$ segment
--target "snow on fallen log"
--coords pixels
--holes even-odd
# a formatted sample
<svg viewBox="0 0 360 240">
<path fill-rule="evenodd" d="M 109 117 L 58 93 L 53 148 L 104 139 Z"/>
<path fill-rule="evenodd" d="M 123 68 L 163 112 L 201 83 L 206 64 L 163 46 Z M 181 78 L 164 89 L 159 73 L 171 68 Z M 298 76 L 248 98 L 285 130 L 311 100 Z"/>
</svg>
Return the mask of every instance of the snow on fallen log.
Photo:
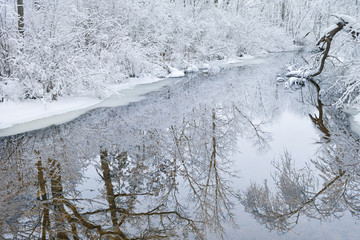
<svg viewBox="0 0 360 240">
<path fill-rule="evenodd" d="M 294 77 L 290 77 L 285 83 L 285 88 L 292 88 L 290 89 L 296 90 L 305 86 L 305 83 L 306 79 L 302 78 Z"/>
<path fill-rule="evenodd" d="M 311 73 L 308 69 L 301 68 L 301 69 L 293 71 L 290 71 L 285 74 L 285 76 L 289 78 L 293 77 L 300 78 L 310 78 L 308 77 L 312 74 Z"/>
</svg>

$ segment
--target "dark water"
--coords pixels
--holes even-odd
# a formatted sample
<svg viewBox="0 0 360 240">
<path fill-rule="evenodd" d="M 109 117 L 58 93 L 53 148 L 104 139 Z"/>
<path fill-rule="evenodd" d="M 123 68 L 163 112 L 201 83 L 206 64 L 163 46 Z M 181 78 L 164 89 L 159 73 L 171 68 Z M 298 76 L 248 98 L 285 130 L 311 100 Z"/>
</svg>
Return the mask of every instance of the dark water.
<svg viewBox="0 0 360 240">
<path fill-rule="evenodd" d="M 177 81 L 158 91 L 147 94 L 144 100 L 121 107 L 96 109 L 70 123 L 0 139 L 0 192 L 0 237 L 6 239 L 194 239 L 218 239 L 222 236 L 231 239 L 360 239 L 360 228 L 358 218 L 360 211 L 359 180 L 359 138 L 348 130 L 347 115 L 331 107 L 332 97 L 323 96 L 323 101 L 317 100 L 317 86 L 310 85 L 296 92 L 288 91 L 276 83 L 276 77 L 284 65 L 298 58 L 297 54 L 287 53 L 270 56 L 263 64 L 230 68 L 224 70 L 217 74 L 201 74 Z"/>
</svg>

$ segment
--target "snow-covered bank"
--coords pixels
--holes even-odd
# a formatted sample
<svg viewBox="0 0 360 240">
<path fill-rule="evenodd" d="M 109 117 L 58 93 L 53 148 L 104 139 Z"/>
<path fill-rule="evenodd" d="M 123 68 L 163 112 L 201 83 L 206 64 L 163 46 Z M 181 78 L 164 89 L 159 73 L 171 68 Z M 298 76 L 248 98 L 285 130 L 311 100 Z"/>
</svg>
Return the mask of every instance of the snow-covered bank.
<svg viewBox="0 0 360 240">
<path fill-rule="evenodd" d="M 67 112 L 70 112 L 75 110 L 87 108 L 91 106 L 95 105 L 101 101 L 96 99 L 91 98 L 79 97 L 67 97 L 69 98 L 64 98 L 58 101 L 54 101 L 49 103 L 45 103 L 38 99 L 34 100 L 29 100 L 22 102 L 4 102 L 0 104 L 0 113 L 1 117 L 0 124 L 0 129 L 9 128 L 16 124 L 28 122 L 38 119 L 45 118 L 55 115 L 63 114 Z"/>
<path fill-rule="evenodd" d="M 262 18 L 255 12 L 239 14 L 234 5 L 224 8 L 211 4 L 196 7 L 191 5 L 186 5 L 181 1 L 164 2 L 159 0 L 141 2 L 117 1 L 110 5 L 95 0 L 91 6 L 85 4 L 82 8 L 78 1 L 71 0 L 57 3 L 43 2 L 37 7 L 29 3 L 25 5 L 26 13 L 24 17 L 25 27 L 23 35 L 17 32 L 18 17 L 12 3 L 0 4 L 3 19 L 0 23 L 0 30 L 7 34 L 0 34 L 0 56 L 0 81 L 0 104 L 0 136 L 11 135 L 69 121 L 92 109 L 105 106 L 117 106 L 141 99 L 141 95 L 151 91 L 151 87 L 165 84 L 173 78 L 183 78 L 186 74 L 200 71 L 215 73 L 226 67 L 234 67 L 260 63 L 264 60 L 247 55 L 293 48 L 292 39 L 283 28 Z M 56 22 L 51 23 L 46 20 L 49 14 L 58 17 Z"/>
<path fill-rule="evenodd" d="M 158 89 L 169 84 L 173 80 L 168 78 L 160 81 L 155 77 L 153 82 L 144 83 L 136 85 L 129 85 L 121 90 L 102 100 L 94 98 L 74 97 L 65 98 L 48 103 L 44 103 L 38 100 L 17 103 L 11 102 L 5 102 L 0 104 L 0 115 L 4 116 L 0 121 L 0 136 L 7 136 L 47 127 L 53 125 L 61 124 L 72 120 L 91 110 L 102 107 L 112 107 L 126 105 L 132 102 L 136 102 L 142 100 L 144 94 Z"/>
<path fill-rule="evenodd" d="M 174 69 L 174 73 L 163 79 L 154 77 L 136 78 L 133 81 L 122 84 L 109 86 L 114 93 L 105 99 L 100 99 L 92 97 L 70 97 L 62 98 L 56 101 L 49 102 L 45 102 L 38 99 L 34 100 L 29 100 L 21 102 L 12 102 L 8 101 L 0 103 L 0 116 L 3 116 L 0 120 L 0 136 L 7 136 L 47 127 L 51 125 L 58 125 L 72 120 L 91 110 L 101 107 L 111 107 L 120 106 L 139 101 L 143 99 L 143 95 L 152 91 L 155 91 L 171 83 L 180 77 L 186 75 L 180 75 L 185 71 Z M 201 68 L 203 72 L 217 72 L 221 69 L 232 67 L 236 67 L 248 65 L 260 64 L 265 61 L 265 57 L 257 57 L 246 55 L 248 56 L 218 61 L 214 61 L 207 65 Z M 194 65 L 193 68 L 199 68 Z"/>
<path fill-rule="evenodd" d="M 349 117 L 350 129 L 354 132 L 359 136 L 360 136 L 360 111 L 354 108 L 350 108 L 348 107 L 343 109 L 344 112 L 350 115 Z"/>
</svg>

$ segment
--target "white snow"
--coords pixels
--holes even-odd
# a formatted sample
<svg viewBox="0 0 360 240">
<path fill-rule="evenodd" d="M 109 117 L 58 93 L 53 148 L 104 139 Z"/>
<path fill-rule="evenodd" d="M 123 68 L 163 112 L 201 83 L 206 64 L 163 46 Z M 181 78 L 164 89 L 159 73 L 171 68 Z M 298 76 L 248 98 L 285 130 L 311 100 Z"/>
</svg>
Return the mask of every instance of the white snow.
<svg viewBox="0 0 360 240">
<path fill-rule="evenodd" d="M 350 115 L 349 120 L 350 125 L 350 129 L 354 132 L 359 136 L 360 136 L 360 111 L 357 109 L 349 107 L 347 107 L 343 109 L 344 112 L 349 114 Z"/>
<path fill-rule="evenodd" d="M 200 71 L 199 70 L 199 68 L 198 67 L 194 65 L 192 65 L 188 66 L 185 70 L 186 73 L 192 73 Z"/>
<path fill-rule="evenodd" d="M 182 61 L 186 64 L 186 67 L 184 71 L 186 73 L 190 73 L 199 72 L 200 69 L 196 66 L 190 63 L 185 60 Z"/>
<path fill-rule="evenodd" d="M 353 131 L 358 135 L 360 136 L 360 112 L 359 112 L 352 117 L 353 119 L 351 125 L 352 131 Z"/>
<path fill-rule="evenodd" d="M 345 27 L 344 25 L 344 30 L 348 32 L 354 31 L 352 30 L 359 31 L 360 29 L 360 22 L 356 19 L 350 16 L 342 14 L 335 14 L 334 16 L 340 19 L 346 23 Z"/>
<path fill-rule="evenodd" d="M 310 76 L 310 72 L 306 69 L 302 68 L 301 69 L 287 72 L 285 76 L 288 77 L 289 77 L 306 78 Z"/>
<path fill-rule="evenodd" d="M 96 104 L 100 102 L 100 100 L 91 98 L 83 97 L 68 97 L 60 100 L 47 103 L 42 102 L 40 99 L 36 100 L 29 100 L 25 102 L 2 102 L 0 105 L 0 113 L 1 117 L 0 122 L 0 129 L 8 128 L 16 124 L 32 121 L 41 118 L 45 118 L 54 115 L 62 114 L 67 112 L 89 107 Z"/>
<path fill-rule="evenodd" d="M 184 71 L 182 71 L 176 68 L 169 66 L 168 67 L 170 71 L 170 74 L 166 76 L 168 77 L 166 78 L 180 78 L 185 76 L 185 75 Z"/>
<path fill-rule="evenodd" d="M 334 23 L 335 24 L 332 24 L 327 28 L 324 30 L 322 36 L 325 36 L 330 32 L 339 27 L 338 25 Z"/>
<path fill-rule="evenodd" d="M 201 65 L 199 69 L 202 70 L 206 70 L 210 68 L 210 64 L 206 63 L 205 63 Z"/>
</svg>

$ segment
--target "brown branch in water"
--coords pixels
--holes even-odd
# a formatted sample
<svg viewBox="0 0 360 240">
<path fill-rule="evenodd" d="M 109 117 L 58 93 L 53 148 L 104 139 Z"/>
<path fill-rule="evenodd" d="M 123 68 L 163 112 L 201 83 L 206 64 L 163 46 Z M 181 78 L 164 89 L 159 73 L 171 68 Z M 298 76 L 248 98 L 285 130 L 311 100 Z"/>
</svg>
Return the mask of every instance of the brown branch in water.
<svg viewBox="0 0 360 240">
<path fill-rule="evenodd" d="M 345 171 L 340 171 L 339 175 L 337 176 L 332 180 L 328 183 L 318 192 L 310 199 L 302 204 L 301 206 L 294 210 L 290 212 L 283 215 L 283 216 L 288 218 L 294 215 L 295 214 L 299 214 L 302 209 L 309 204 L 315 202 L 316 199 L 324 192 L 330 187 L 334 184 L 339 180 L 340 180 L 342 176 L 347 172 Z"/>
<path fill-rule="evenodd" d="M 41 159 L 40 158 L 36 164 L 36 165 L 38 172 L 38 183 L 39 187 L 37 195 L 38 195 L 38 199 L 46 202 L 48 200 L 47 196 L 46 187 L 46 181 L 44 177 L 44 173 Z M 49 204 L 45 203 L 41 218 L 43 219 L 42 222 L 42 228 L 41 239 L 45 240 L 46 238 L 46 232 L 50 227 L 50 221 Z"/>
<path fill-rule="evenodd" d="M 74 219 L 81 224 L 86 228 L 90 230 L 94 229 L 95 230 L 101 235 L 99 236 L 112 235 L 116 235 L 120 237 L 122 238 L 120 239 L 128 239 L 124 233 L 119 229 L 115 229 L 114 231 L 108 230 L 108 231 L 101 229 L 103 228 L 99 225 L 94 224 L 89 221 L 85 218 L 79 212 L 75 206 L 65 199 L 61 199 L 61 200 L 73 213 L 75 218 Z"/>
<path fill-rule="evenodd" d="M 320 97 L 320 87 L 314 80 L 310 79 L 309 78 L 310 83 L 311 83 L 315 86 L 317 95 L 317 104 L 316 108 L 318 109 L 319 115 L 317 117 L 315 113 L 313 117 L 310 113 L 309 116 L 313 123 L 317 126 L 320 131 L 324 133 L 324 139 L 327 141 L 329 141 L 331 136 L 330 132 L 326 126 L 325 126 L 323 118 L 324 118 L 323 109 L 323 104 Z"/>
</svg>

